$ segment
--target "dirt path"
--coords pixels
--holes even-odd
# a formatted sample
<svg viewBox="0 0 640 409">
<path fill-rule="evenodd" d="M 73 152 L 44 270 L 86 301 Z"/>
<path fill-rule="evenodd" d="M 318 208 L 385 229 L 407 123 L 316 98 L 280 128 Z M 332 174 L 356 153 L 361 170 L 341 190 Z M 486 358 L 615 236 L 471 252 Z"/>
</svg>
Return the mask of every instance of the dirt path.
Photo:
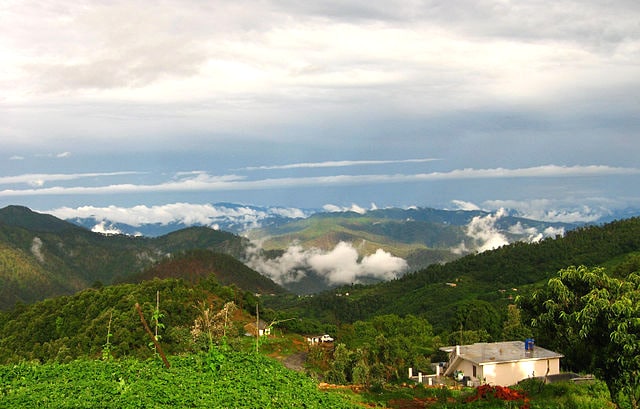
<svg viewBox="0 0 640 409">
<path fill-rule="evenodd" d="M 283 362 L 284 366 L 290 369 L 297 371 L 304 371 L 304 364 L 306 360 L 307 356 L 307 352 L 297 352 L 285 358 Z"/>
</svg>

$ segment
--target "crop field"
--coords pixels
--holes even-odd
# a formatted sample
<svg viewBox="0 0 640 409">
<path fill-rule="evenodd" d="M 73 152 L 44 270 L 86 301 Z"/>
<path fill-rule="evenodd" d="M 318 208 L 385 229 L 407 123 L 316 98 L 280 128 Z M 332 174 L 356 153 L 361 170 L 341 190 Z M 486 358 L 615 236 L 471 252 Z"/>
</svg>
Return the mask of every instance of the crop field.
<svg viewBox="0 0 640 409">
<path fill-rule="evenodd" d="M 159 360 L 142 361 L 131 359 L 104 361 L 83 359 L 66 364 L 46 364 L 28 363 L 0 366 L 0 405 L 3 409 L 44 408 L 92 408 L 136 409 L 155 408 L 349 408 L 358 407 L 343 394 L 319 390 L 316 383 L 309 377 L 286 369 L 278 362 L 258 354 L 238 353 L 231 352 L 223 354 L 204 354 L 170 358 L 171 368 L 167 370 Z"/>
</svg>

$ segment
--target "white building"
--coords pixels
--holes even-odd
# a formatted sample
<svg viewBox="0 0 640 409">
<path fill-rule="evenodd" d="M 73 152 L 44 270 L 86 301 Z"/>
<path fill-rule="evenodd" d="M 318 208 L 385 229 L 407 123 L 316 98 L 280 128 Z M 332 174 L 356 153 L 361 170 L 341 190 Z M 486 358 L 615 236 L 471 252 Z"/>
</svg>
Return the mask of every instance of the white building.
<svg viewBox="0 0 640 409">
<path fill-rule="evenodd" d="M 439 349 L 449 353 L 450 359 L 444 375 L 447 376 L 462 372 L 462 376 L 466 377 L 474 384 L 486 384 L 506 386 L 513 385 L 524 379 L 560 374 L 560 359 L 563 355 L 540 347 L 531 345 L 530 349 L 525 349 L 525 342 L 519 341 L 511 341 L 509 342 L 487 343 L 479 343 L 468 345 L 443 347 Z"/>
</svg>

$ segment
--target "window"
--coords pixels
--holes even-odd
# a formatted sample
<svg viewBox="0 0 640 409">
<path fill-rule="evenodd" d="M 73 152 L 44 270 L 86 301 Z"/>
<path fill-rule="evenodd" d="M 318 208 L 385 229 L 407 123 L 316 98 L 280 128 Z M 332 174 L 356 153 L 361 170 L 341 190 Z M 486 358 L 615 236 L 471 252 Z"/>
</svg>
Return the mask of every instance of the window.
<svg viewBox="0 0 640 409">
<path fill-rule="evenodd" d="M 477 376 L 477 369 L 475 365 L 473 365 L 472 370 L 472 375 L 475 379 Z"/>
</svg>

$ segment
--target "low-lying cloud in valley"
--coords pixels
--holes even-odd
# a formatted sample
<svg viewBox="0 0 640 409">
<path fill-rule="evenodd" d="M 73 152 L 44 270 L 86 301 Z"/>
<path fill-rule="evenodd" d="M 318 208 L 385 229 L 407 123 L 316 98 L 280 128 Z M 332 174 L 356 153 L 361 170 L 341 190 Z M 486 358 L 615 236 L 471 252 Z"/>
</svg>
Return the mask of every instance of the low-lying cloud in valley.
<svg viewBox="0 0 640 409">
<path fill-rule="evenodd" d="M 306 276 L 308 271 L 312 271 L 324 279 L 328 285 L 337 285 L 357 283 L 366 278 L 372 278 L 382 280 L 390 280 L 405 272 L 408 266 L 406 261 L 383 250 L 379 249 L 373 254 L 360 258 L 358 252 L 350 242 L 339 242 L 331 251 L 325 251 L 317 248 L 305 249 L 299 245 L 292 245 L 279 257 L 271 259 L 266 258 L 260 253 L 259 244 L 255 243 L 247 258 L 246 264 L 250 267 L 263 274 L 282 285 L 299 281 Z"/>
<path fill-rule="evenodd" d="M 565 231 L 563 228 L 550 226 L 545 228 L 541 231 L 537 228 L 532 226 L 525 226 L 519 221 L 504 230 L 498 226 L 498 222 L 502 219 L 508 216 L 508 210 L 501 208 L 494 212 L 483 216 L 474 216 L 465 229 L 465 233 L 471 242 L 471 246 L 467 246 L 464 242 L 451 250 L 455 253 L 461 254 L 472 251 L 480 253 L 507 245 L 516 240 L 507 237 L 507 233 L 517 240 L 532 243 L 537 242 L 547 237 L 554 237 L 558 235 L 564 235 Z"/>
</svg>

